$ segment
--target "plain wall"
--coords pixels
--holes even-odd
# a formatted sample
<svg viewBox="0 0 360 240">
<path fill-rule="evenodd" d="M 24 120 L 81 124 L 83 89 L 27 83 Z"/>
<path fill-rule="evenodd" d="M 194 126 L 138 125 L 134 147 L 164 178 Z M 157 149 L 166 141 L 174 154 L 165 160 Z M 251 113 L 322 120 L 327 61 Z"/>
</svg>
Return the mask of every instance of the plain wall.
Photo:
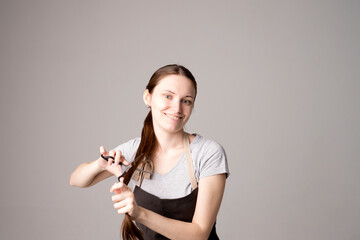
<svg viewBox="0 0 360 240">
<path fill-rule="evenodd" d="M 139 136 L 147 110 L 142 100 L 142 93 L 149 78 L 157 68 L 170 63 L 183 64 L 191 70 L 197 79 L 199 90 L 193 114 L 186 129 L 217 140 L 226 149 L 231 173 L 217 221 L 218 233 L 222 239 L 234 239 L 351 240 L 360 239 L 360 73 L 360 1 L 193 1 L 49 0 L 0 0 L 0 36 L 1 160 L 0 239 L 12 240 L 65 239 L 119 239 L 119 229 L 122 219 L 113 208 L 109 188 L 117 179 L 110 178 L 89 189 L 70 188 L 69 181 L 70 174 L 81 162 L 98 159 L 100 145 L 112 148 L 127 140 Z"/>
</svg>

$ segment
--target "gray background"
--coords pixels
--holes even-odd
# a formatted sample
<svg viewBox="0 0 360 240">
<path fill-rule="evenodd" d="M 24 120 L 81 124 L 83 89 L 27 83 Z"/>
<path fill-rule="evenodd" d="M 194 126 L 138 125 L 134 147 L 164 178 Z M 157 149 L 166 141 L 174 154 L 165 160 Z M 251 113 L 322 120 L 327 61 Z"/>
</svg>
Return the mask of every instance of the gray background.
<svg viewBox="0 0 360 240">
<path fill-rule="evenodd" d="M 1 170 L 0 239 L 68 239 L 119 239 L 120 218 L 112 206 L 109 189 L 116 179 L 111 178 L 89 189 L 77 189 L 69 186 L 69 175 L 81 162 L 94 160 L 98 157 L 100 145 L 112 148 L 131 138 L 139 136 L 143 120 L 147 111 L 142 100 L 142 93 L 149 78 L 156 69 L 168 63 L 178 63 L 187 66 L 198 80 L 199 92 L 193 115 L 186 130 L 216 139 L 227 151 L 231 174 L 218 218 L 218 232 L 222 239 L 343 239 L 349 240 L 360 239 L 360 127 L 360 46 L 360 1 L 119 1 L 70 0 L 58 1 L 1 0 L 0 6 L 1 150 Z"/>
</svg>

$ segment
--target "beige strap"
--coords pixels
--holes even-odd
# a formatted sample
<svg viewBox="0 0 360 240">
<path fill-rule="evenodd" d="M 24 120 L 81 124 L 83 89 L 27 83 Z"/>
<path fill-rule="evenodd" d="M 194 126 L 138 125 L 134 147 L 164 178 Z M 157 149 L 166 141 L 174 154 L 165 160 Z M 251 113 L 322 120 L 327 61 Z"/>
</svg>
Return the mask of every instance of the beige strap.
<svg viewBox="0 0 360 240">
<path fill-rule="evenodd" d="M 192 190 L 196 189 L 198 185 L 195 177 L 195 173 L 194 171 L 192 158 L 190 148 L 188 135 L 184 132 L 184 149 L 186 156 L 186 158 L 188 173 L 190 180 L 192 188 Z M 148 163 L 142 163 L 137 170 L 140 170 L 135 172 L 132 178 L 136 181 L 137 181 L 137 186 L 140 187 L 144 178 L 144 177 L 149 179 L 151 176 L 148 171 L 153 172 L 153 165 Z M 143 173 L 146 172 L 146 174 Z"/>
<path fill-rule="evenodd" d="M 144 164 L 141 164 L 140 168 L 141 167 L 140 171 L 138 172 L 140 172 L 137 179 L 138 183 L 137 181 L 137 186 L 140 187 L 141 187 L 142 182 L 144 178 L 144 172 L 142 171 L 141 170 L 144 170 Z"/>
<path fill-rule="evenodd" d="M 133 180 L 138 182 L 136 186 L 140 187 L 144 178 L 149 179 L 151 179 L 152 173 L 153 175 L 154 167 L 152 161 L 148 160 L 150 159 L 145 158 L 141 164 L 138 167 L 134 173 L 132 177 Z"/>
<path fill-rule="evenodd" d="M 193 190 L 197 188 L 197 182 L 195 177 L 195 173 L 194 171 L 192 158 L 189 143 L 189 139 L 187 134 L 185 132 L 184 134 L 184 148 L 186 155 L 187 166 L 191 184 Z"/>
</svg>

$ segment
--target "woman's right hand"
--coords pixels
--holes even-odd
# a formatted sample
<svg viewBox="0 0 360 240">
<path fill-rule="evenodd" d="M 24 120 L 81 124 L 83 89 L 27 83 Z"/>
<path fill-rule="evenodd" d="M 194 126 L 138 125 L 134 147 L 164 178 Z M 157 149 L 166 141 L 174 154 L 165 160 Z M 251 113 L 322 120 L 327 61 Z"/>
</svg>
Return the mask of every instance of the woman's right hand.
<svg viewBox="0 0 360 240">
<path fill-rule="evenodd" d="M 139 214 L 139 208 L 136 202 L 134 194 L 132 190 L 123 182 L 125 178 L 121 177 L 123 178 L 120 178 L 120 182 L 114 183 L 110 190 L 110 192 L 112 192 L 116 194 L 112 196 L 112 200 L 114 203 L 114 208 L 117 209 L 118 214 L 123 214 L 127 213 L 131 216 L 133 220 L 136 220 L 136 216 L 137 218 Z"/>
<path fill-rule="evenodd" d="M 119 164 L 120 162 L 126 166 L 130 164 L 121 153 L 121 151 L 120 150 L 114 151 L 116 150 L 112 150 L 109 152 L 108 153 L 102 145 L 100 148 L 100 154 L 102 154 L 104 156 L 110 156 L 114 157 L 114 160 L 110 158 L 109 157 L 108 161 L 104 160 L 101 156 L 97 161 L 98 165 L 105 170 L 106 170 L 118 177 L 119 176 L 122 174 L 121 165 Z"/>
</svg>

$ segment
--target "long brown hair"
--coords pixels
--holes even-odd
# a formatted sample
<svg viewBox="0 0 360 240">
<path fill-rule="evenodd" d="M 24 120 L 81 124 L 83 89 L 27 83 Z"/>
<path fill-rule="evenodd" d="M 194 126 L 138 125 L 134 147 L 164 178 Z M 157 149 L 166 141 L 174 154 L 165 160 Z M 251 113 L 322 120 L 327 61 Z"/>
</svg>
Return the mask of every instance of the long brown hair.
<svg viewBox="0 0 360 240">
<path fill-rule="evenodd" d="M 144 161 L 150 161 L 151 157 L 155 150 L 157 145 L 157 141 L 154 130 L 151 110 L 151 108 L 144 121 L 144 125 L 141 134 L 141 140 L 134 159 L 139 159 L 132 163 L 132 167 L 128 170 L 124 177 L 124 183 L 128 184 L 133 174 L 139 165 Z M 189 70 L 183 66 L 174 64 L 166 65 L 167 66 L 162 67 L 155 72 L 150 79 L 146 87 L 150 94 L 152 93 L 154 88 L 158 85 L 159 81 L 166 76 L 171 75 L 179 75 L 187 77 L 193 84 L 195 91 L 195 98 L 197 93 L 197 84 L 195 78 Z M 121 226 L 122 238 L 125 240 L 130 240 L 143 239 L 142 233 L 133 222 L 130 216 L 126 214 Z"/>
</svg>

